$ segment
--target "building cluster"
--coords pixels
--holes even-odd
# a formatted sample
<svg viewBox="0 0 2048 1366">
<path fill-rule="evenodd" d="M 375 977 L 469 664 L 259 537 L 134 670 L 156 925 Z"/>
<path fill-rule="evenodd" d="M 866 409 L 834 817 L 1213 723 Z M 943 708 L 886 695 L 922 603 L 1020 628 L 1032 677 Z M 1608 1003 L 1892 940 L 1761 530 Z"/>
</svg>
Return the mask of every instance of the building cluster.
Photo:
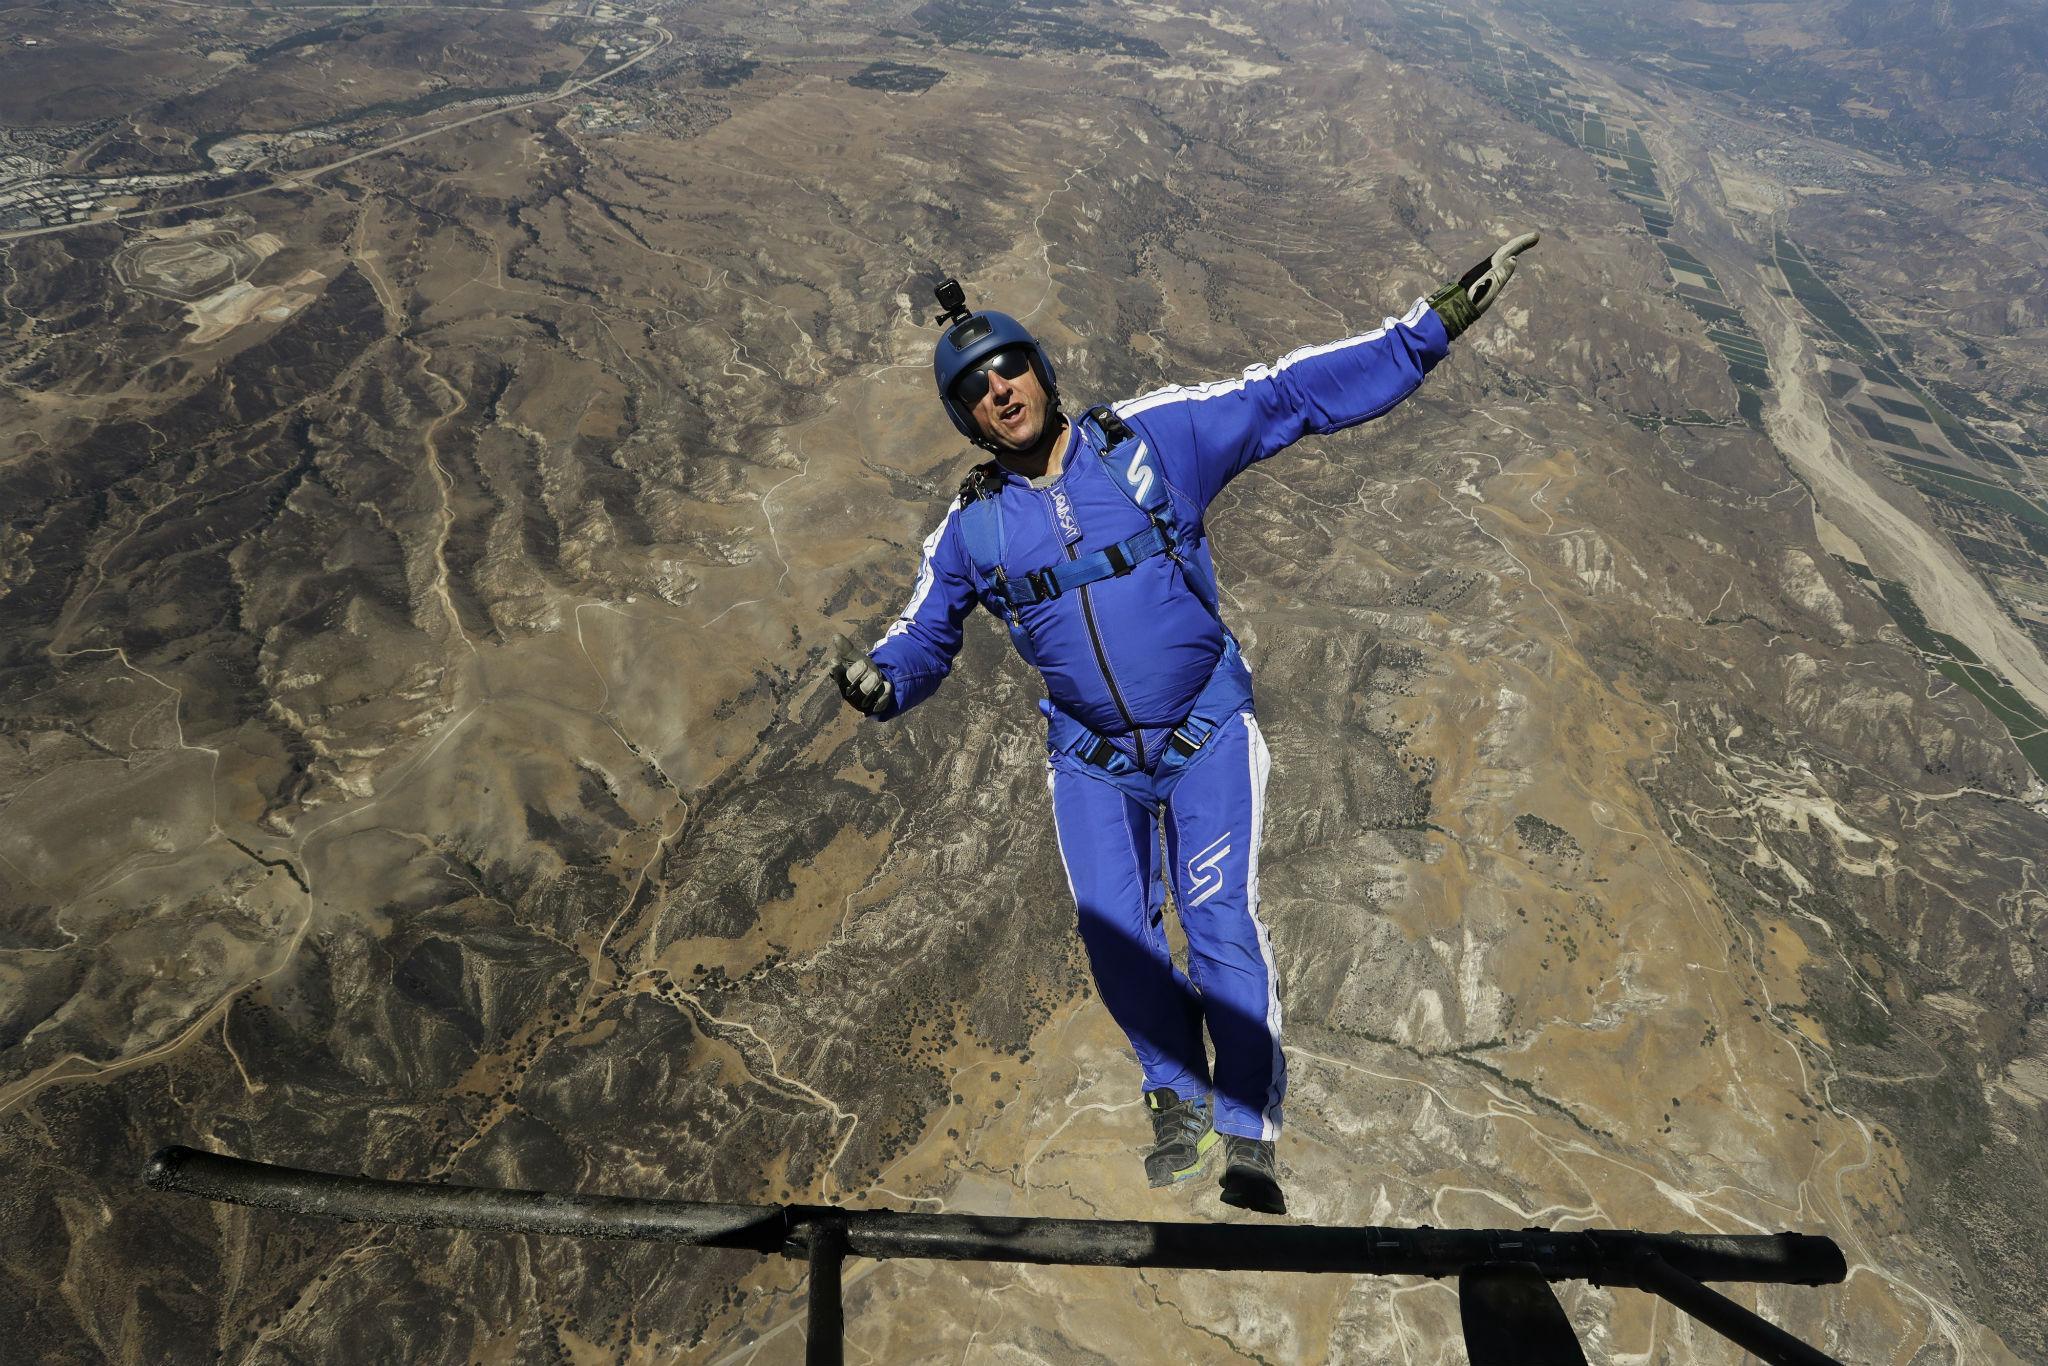
<svg viewBox="0 0 2048 1366">
<path fill-rule="evenodd" d="M 1804 189 L 1866 189 L 1886 176 L 1877 164 L 1857 154 L 1814 141 L 1789 123 L 1784 134 L 1776 134 L 1751 125 L 1709 115 L 1701 116 L 1715 150 L 1733 159 L 1753 161 L 1765 168 L 1775 180 Z"/>
<path fill-rule="evenodd" d="M 311 144 L 348 141 L 343 133 L 333 129 L 316 128 L 272 133 L 239 133 L 206 147 L 205 156 L 215 167 L 224 172 L 236 172 L 303 149 Z"/>
<path fill-rule="evenodd" d="M 105 122 L 65 128 L 27 129 L 0 127 L 0 233 L 84 221 L 105 209 L 110 201 L 185 179 L 180 176 L 71 177 L 60 174 L 60 168 L 106 132 Z"/>
<path fill-rule="evenodd" d="M 655 40 L 649 35 L 629 30 L 615 38 L 605 40 L 601 50 L 604 60 L 609 63 L 617 63 L 640 52 Z M 600 7 L 597 18 L 611 18 L 615 16 L 607 12 L 609 7 Z"/>
<path fill-rule="evenodd" d="M 97 178 L 81 178 L 47 175 L 13 179 L 0 169 L 0 232 L 10 232 L 86 221 L 128 206 L 140 194 L 180 184 L 192 178 L 187 175 L 134 175 Z"/>
<path fill-rule="evenodd" d="M 644 116 L 630 107 L 614 102 L 585 102 L 578 105 L 576 111 L 579 122 L 587 132 L 623 132 L 643 129 L 649 123 Z"/>
</svg>

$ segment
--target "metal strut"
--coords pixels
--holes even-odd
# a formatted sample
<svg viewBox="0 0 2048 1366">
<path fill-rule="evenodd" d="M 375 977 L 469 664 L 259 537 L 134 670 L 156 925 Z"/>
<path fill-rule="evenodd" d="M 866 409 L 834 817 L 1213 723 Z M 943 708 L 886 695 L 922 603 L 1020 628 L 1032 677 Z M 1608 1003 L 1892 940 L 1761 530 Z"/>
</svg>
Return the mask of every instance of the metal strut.
<svg viewBox="0 0 2048 1366">
<path fill-rule="evenodd" d="M 1650 1290 L 1771 1364 L 1838 1366 L 1833 1360 L 1703 1285 L 1702 1281 L 1819 1285 L 1840 1283 L 1846 1276 L 1845 1258 L 1831 1238 L 1806 1234 L 1734 1235 L 1592 1230 L 1470 1230 L 1266 1224 L 1214 1224 L 998 1217 L 799 1205 L 742 1205 L 470 1187 L 339 1175 L 260 1163 L 174 1146 L 161 1149 L 145 1167 L 144 1182 L 154 1189 L 277 1211 L 396 1225 L 666 1242 L 805 1258 L 810 1266 L 808 1361 L 839 1362 L 843 1317 L 841 1273 L 845 1257 L 975 1260 L 1025 1263 L 1459 1278 L 1475 1299 L 1466 1319 L 1509 1316 L 1503 1343 L 1521 1343 L 1521 1356 L 1481 1355 L 1482 1342 L 1471 1338 L 1473 1366 L 1528 1361 L 1531 1342 L 1558 1343 L 1554 1360 L 1567 1361 L 1559 1334 L 1570 1335 L 1554 1296 L 1532 1294 L 1535 1283 L 1574 1280 Z"/>
<path fill-rule="evenodd" d="M 846 1225 L 838 1219 L 824 1218 L 810 1225 L 806 1237 L 808 1268 L 806 1366 L 841 1366 L 843 1355 L 842 1269 L 847 1247 Z"/>
</svg>

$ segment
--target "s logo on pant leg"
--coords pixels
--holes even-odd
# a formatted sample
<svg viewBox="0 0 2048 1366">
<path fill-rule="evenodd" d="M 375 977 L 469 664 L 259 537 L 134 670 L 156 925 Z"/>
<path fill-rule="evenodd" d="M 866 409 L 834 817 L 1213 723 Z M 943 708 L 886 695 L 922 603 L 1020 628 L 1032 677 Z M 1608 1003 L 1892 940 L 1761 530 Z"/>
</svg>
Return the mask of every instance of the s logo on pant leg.
<svg viewBox="0 0 2048 1366">
<path fill-rule="evenodd" d="M 1229 842 L 1233 835 L 1227 832 L 1187 861 L 1189 906 L 1198 906 L 1222 889 L 1223 883 L 1222 874 L 1218 864 L 1233 851 Z"/>
</svg>

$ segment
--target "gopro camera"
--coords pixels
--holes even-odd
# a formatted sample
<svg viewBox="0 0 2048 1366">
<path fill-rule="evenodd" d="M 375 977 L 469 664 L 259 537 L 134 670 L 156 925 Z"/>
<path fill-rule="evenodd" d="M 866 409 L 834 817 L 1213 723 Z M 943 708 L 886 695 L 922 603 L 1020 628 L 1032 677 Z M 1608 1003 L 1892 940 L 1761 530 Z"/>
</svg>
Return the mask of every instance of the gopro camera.
<svg viewBox="0 0 2048 1366">
<path fill-rule="evenodd" d="M 934 288 L 935 298 L 943 311 L 934 321 L 941 324 L 964 321 L 971 315 L 966 305 L 964 290 L 956 278 L 948 277 Z"/>
</svg>

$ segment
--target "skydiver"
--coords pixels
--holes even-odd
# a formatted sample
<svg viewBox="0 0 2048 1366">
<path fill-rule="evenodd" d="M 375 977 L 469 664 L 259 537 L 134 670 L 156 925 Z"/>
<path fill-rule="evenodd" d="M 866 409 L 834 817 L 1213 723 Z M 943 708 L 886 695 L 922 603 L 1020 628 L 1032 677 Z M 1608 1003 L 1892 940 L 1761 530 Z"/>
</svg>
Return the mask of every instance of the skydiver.
<svg viewBox="0 0 2048 1366">
<path fill-rule="evenodd" d="M 1155 1188 L 1197 1176 L 1221 1134 L 1224 1202 L 1275 1215 L 1286 1211 L 1274 1152 L 1286 1082 L 1278 972 L 1258 907 L 1258 859 L 1269 758 L 1254 712 L 1250 673 L 1220 613 L 1203 514 L 1231 478 L 1310 433 L 1330 433 L 1376 418 L 1413 393 L 1458 336 L 1489 308 L 1538 234 L 1525 232 L 1382 327 L 1333 343 L 1304 347 L 1233 379 L 1160 389 L 1071 420 L 1063 413 L 1051 358 L 1017 320 L 997 311 L 970 312 L 955 281 L 939 287 L 945 331 L 932 362 L 939 396 L 957 430 L 994 458 L 974 468 L 927 540 L 910 602 L 869 653 L 838 637 L 830 672 L 848 703 L 875 720 L 895 718 L 932 694 L 951 669 L 967 615 L 978 602 L 1003 620 L 1019 653 L 1044 676 L 1049 784 L 1058 842 L 1098 991 L 1138 1057 L 1155 1140 L 1143 1168 Z M 1174 965 L 1162 926 L 1165 876 L 1188 944 L 1188 971 Z M 1163 822 L 1167 868 L 1155 868 Z M 1216 1050 L 1212 1069 L 1202 1037 L 1205 1025 Z"/>
</svg>

